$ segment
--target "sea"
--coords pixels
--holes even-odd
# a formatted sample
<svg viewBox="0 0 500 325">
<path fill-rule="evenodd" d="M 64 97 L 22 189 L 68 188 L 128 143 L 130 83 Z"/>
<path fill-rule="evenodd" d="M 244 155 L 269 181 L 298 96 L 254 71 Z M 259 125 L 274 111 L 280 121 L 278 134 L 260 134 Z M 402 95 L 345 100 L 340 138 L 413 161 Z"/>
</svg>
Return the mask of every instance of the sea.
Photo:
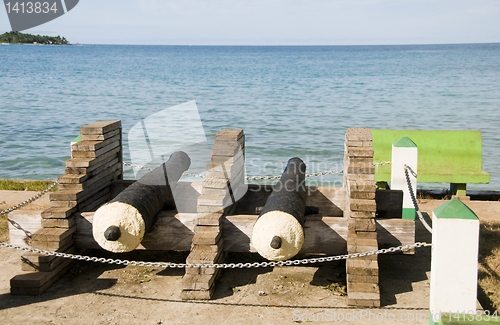
<svg viewBox="0 0 500 325">
<path fill-rule="evenodd" d="M 412 130 L 478 130 L 482 132 L 483 169 L 492 175 L 490 184 L 469 184 L 467 189 L 500 191 L 500 43 L 493 44 L 361 46 L 157 46 L 103 45 L 63 46 L 0 45 L 0 179 L 41 179 L 54 180 L 64 173 L 64 161 L 70 158 L 70 143 L 78 134 L 81 126 L 100 120 L 121 120 L 124 146 L 124 162 L 131 162 L 127 135 L 133 127 L 148 117 L 171 107 L 194 101 L 208 142 L 212 144 L 216 132 L 226 128 L 243 128 L 245 135 L 246 175 L 251 176 L 280 175 L 289 157 L 301 157 L 306 163 L 308 173 L 342 169 L 345 131 L 351 127 Z M 342 186 L 340 174 L 308 178 L 311 185 Z M 420 188 L 447 188 L 449 184 L 419 184 Z M 125 168 L 125 178 L 135 178 L 133 169 Z M 175 134 L 165 129 L 165 137 L 176 138 Z"/>
</svg>

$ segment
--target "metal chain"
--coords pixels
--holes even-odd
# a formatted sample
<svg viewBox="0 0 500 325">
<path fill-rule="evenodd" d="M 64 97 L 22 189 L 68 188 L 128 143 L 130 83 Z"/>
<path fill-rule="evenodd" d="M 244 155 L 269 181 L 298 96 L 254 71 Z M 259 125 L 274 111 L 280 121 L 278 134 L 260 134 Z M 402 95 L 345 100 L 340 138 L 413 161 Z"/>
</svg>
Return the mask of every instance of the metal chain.
<svg viewBox="0 0 500 325">
<path fill-rule="evenodd" d="M 195 268 L 199 267 L 204 268 L 252 268 L 265 267 L 284 266 L 301 265 L 326 262 L 342 260 L 367 256 L 391 253 L 400 251 L 404 252 L 414 248 L 430 246 L 432 245 L 425 242 L 419 242 L 402 246 L 381 249 L 368 252 L 325 257 L 295 260 L 291 260 L 275 262 L 233 263 L 196 264 L 161 262 L 153 262 L 135 261 L 106 258 L 100 258 L 74 254 L 70 254 L 37 249 L 19 246 L 0 242 L 0 247 L 11 248 L 28 252 L 38 253 L 53 256 L 85 261 L 96 262 L 110 264 L 126 265 L 169 268 Z"/>
<path fill-rule="evenodd" d="M 1 211 L 0 212 L 0 216 L 8 213 L 18 209 L 24 206 L 33 202 L 41 197 L 47 193 L 55 186 L 59 183 L 56 180 L 54 183 L 40 193 L 33 197 L 15 206 L 5 210 Z M 7 217 L 8 222 L 15 228 L 24 232 L 30 241 L 31 240 L 32 234 L 31 232 L 23 228 L 20 224 L 15 221 L 8 218 Z"/>
<path fill-rule="evenodd" d="M 339 174 L 343 173 L 343 170 L 333 170 L 329 171 L 305 174 L 305 177 L 314 177 L 327 175 L 334 174 Z M 267 180 L 280 179 L 282 176 L 246 176 L 245 179 L 248 180 Z M 147 170 L 152 171 L 153 169 L 146 167 L 132 164 L 128 163 L 123 163 L 124 167 L 125 166 L 142 169 L 143 170 Z M 205 175 L 199 174 L 189 173 L 185 172 L 182 176 L 192 177 L 205 178 Z M 374 166 L 386 165 L 387 164 L 393 164 L 389 161 L 382 161 L 382 162 L 374 164 Z"/>
<path fill-rule="evenodd" d="M 409 190 L 410 196 L 416 211 L 419 218 L 419 219 L 426 229 L 432 234 L 432 230 L 431 226 L 429 226 L 425 220 L 418 206 L 416 198 L 411 185 L 409 174 L 410 171 L 412 175 L 412 176 L 416 178 L 417 178 L 417 172 L 413 171 L 411 167 L 405 164 L 404 166 L 406 179 L 408 188 Z"/>
<path fill-rule="evenodd" d="M 18 209 L 38 199 L 44 195 L 48 192 L 55 186 L 58 184 L 58 181 L 55 181 L 54 183 L 37 195 L 15 206 L 5 210 L 1 211 L 0 212 L 0 216 L 6 214 L 10 212 Z"/>
</svg>

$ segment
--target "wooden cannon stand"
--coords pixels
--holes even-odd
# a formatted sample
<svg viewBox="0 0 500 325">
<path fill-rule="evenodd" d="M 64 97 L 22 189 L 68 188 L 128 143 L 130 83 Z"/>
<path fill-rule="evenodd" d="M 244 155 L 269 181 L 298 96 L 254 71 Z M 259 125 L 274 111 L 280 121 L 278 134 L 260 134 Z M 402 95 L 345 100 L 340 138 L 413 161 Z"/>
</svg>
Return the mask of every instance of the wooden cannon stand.
<svg viewBox="0 0 500 325">
<path fill-rule="evenodd" d="M 250 241 L 253 226 L 258 216 L 255 209 L 264 205 L 273 186 L 245 184 L 244 162 L 245 138 L 242 129 L 224 129 L 216 135 L 206 178 L 201 182 L 179 182 L 177 191 L 186 192 L 185 199 L 196 200 L 195 211 L 179 213 L 175 210 L 162 211 L 150 231 L 145 235 L 140 248 L 151 250 L 172 250 L 191 251 L 186 262 L 192 264 L 224 263 L 226 252 L 256 252 Z M 320 208 L 317 214 L 307 216 L 305 224 L 305 242 L 299 254 L 328 255 L 364 252 L 388 247 L 415 243 L 415 220 L 401 219 L 401 211 L 388 211 L 384 204 L 389 191 L 377 191 L 374 176 L 372 139 L 370 129 L 353 128 L 347 130 L 345 142 L 344 183 L 343 188 L 319 187 L 307 187 L 307 205 Z M 70 253 L 100 248 L 92 237 L 92 220 L 95 210 L 110 200 L 134 181 L 122 180 L 123 171 L 121 121 L 100 121 L 80 128 L 81 141 L 71 145 L 71 159 L 66 161 L 65 175 L 59 177 L 58 191 L 50 193 L 50 208 L 42 213 L 42 228 L 33 233 L 31 247 Z M 22 273 L 11 279 L 11 294 L 38 295 L 46 290 L 71 267 L 73 260 L 33 253 L 22 256 Z M 380 307 L 377 255 L 346 260 L 347 273 L 348 305 Z M 187 268 L 182 281 L 182 299 L 211 299 L 222 269 L 211 268 Z"/>
</svg>

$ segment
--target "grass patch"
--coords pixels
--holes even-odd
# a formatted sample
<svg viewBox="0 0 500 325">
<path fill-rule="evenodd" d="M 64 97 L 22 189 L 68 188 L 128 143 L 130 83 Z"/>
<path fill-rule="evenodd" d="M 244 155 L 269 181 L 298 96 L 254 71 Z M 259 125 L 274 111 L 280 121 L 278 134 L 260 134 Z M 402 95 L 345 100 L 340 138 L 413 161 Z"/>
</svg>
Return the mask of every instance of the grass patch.
<svg viewBox="0 0 500 325">
<path fill-rule="evenodd" d="M 347 289 L 346 284 L 341 282 L 341 283 L 334 282 L 323 288 L 329 291 L 333 294 L 337 296 L 347 296 Z"/>
<path fill-rule="evenodd" d="M 500 311 L 500 222 L 494 222 L 490 223 L 482 222 L 480 227 L 479 260 L 478 274 L 479 282 L 479 291 L 478 296 L 485 309 L 489 309 L 492 313 L 495 309 Z"/>
<path fill-rule="evenodd" d="M 54 181 L 46 180 L 12 180 L 0 179 L 0 190 L 6 190 L 29 191 L 42 191 L 44 190 L 54 183 Z M 57 186 L 51 189 L 51 191 L 57 191 Z"/>
</svg>

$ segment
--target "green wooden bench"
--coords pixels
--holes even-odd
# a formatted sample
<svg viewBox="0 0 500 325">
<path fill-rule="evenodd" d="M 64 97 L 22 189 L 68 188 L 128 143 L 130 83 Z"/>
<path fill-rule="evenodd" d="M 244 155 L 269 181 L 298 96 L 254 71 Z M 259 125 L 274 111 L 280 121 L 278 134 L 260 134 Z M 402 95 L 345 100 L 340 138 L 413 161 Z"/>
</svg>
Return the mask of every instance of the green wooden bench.
<svg viewBox="0 0 500 325">
<path fill-rule="evenodd" d="M 490 175 L 482 169 L 482 144 L 481 131 L 427 131 L 405 130 L 383 130 L 371 129 L 374 153 L 374 163 L 385 161 L 391 161 L 392 151 L 392 144 L 402 137 L 408 137 L 418 146 L 418 183 L 450 183 L 450 189 L 452 193 L 461 196 L 466 196 L 466 183 L 481 184 L 490 182 Z M 387 188 L 387 184 L 391 178 L 391 165 L 382 165 L 375 168 L 375 180 L 381 188 Z"/>
</svg>

